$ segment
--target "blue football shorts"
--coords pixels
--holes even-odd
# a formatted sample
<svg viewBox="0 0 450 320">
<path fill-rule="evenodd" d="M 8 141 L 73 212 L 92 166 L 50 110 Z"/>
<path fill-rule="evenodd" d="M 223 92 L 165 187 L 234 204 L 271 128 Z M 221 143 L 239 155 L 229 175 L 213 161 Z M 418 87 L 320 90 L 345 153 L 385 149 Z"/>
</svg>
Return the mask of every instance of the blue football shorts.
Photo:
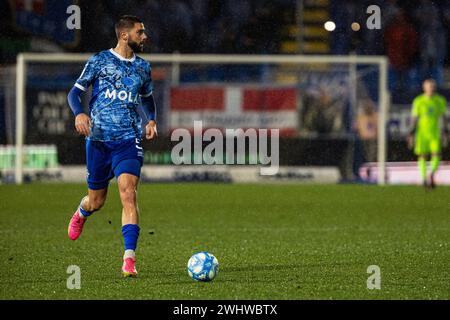
<svg viewBox="0 0 450 320">
<path fill-rule="evenodd" d="M 86 140 L 87 181 L 89 189 L 94 190 L 104 189 L 108 186 L 109 182 L 114 176 L 118 178 L 121 174 L 126 173 L 140 177 L 141 168 L 143 163 L 143 149 L 141 145 L 141 139 L 126 139 L 128 140 L 106 142 Z"/>
</svg>

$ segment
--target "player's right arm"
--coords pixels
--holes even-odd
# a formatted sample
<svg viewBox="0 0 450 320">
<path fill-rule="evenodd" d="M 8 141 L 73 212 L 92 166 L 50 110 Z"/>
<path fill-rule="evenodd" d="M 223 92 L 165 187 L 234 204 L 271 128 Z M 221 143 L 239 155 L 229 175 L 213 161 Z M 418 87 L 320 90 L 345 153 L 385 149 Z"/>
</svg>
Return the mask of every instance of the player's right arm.
<svg viewBox="0 0 450 320">
<path fill-rule="evenodd" d="M 449 137 L 448 118 L 446 112 L 447 101 L 446 100 L 443 96 L 442 98 L 442 102 L 441 107 L 442 105 L 442 110 L 443 130 L 443 140 L 442 142 L 445 147 L 448 145 Z"/>
<path fill-rule="evenodd" d="M 78 88 L 79 87 L 74 86 L 70 91 L 68 95 L 68 102 L 71 109 L 75 117 L 75 127 L 77 132 L 85 136 L 88 136 L 90 132 L 90 119 L 88 115 L 84 113 L 84 109 L 81 103 L 81 95 L 83 91 Z"/>
<path fill-rule="evenodd" d="M 408 146 L 411 150 L 412 149 L 414 144 L 414 139 L 417 128 L 419 113 L 418 102 L 418 98 L 415 98 L 413 102 L 412 110 L 411 115 L 411 127 L 409 133 L 407 143 L 408 141 Z"/>
<path fill-rule="evenodd" d="M 81 94 L 86 91 L 88 87 L 92 84 L 96 77 L 96 59 L 97 55 L 94 55 L 89 59 L 84 68 L 80 76 L 75 83 L 74 87 L 70 91 L 68 95 L 68 103 L 75 117 L 75 127 L 77 132 L 85 136 L 88 136 L 90 132 L 90 124 L 91 126 L 90 118 L 84 111 L 84 109 L 81 103 Z"/>
</svg>

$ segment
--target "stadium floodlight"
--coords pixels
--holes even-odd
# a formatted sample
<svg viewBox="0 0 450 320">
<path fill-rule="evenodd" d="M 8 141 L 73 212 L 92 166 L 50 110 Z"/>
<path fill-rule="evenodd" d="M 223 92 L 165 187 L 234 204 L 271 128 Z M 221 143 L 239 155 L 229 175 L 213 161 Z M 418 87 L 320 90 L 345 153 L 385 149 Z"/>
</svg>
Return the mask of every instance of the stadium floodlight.
<svg viewBox="0 0 450 320">
<path fill-rule="evenodd" d="M 377 68 L 377 89 L 378 117 L 379 121 L 377 142 L 378 146 L 377 156 L 378 166 L 378 184 L 382 185 L 386 183 L 385 165 L 387 144 L 386 137 L 386 129 L 389 101 L 389 95 L 387 81 L 388 59 L 384 56 L 364 56 L 350 55 L 346 56 L 330 55 L 235 55 L 183 54 L 176 53 L 172 54 L 144 54 L 140 56 L 148 60 L 154 65 L 159 63 L 169 65 L 171 69 L 171 83 L 177 85 L 180 79 L 180 67 L 187 65 L 287 65 L 305 65 L 310 66 L 319 65 L 339 65 L 344 67 L 348 66 L 349 73 L 358 72 L 356 67 L 360 65 L 366 65 Z M 22 184 L 24 173 L 23 163 L 24 157 L 24 148 L 26 125 L 26 110 L 27 70 L 30 63 L 52 64 L 63 63 L 77 63 L 81 65 L 93 54 L 89 53 L 78 54 L 74 53 L 22 53 L 17 56 L 16 93 L 16 141 L 15 180 L 16 184 Z M 354 86 L 353 90 L 356 90 L 357 76 L 349 76 Z"/>
</svg>

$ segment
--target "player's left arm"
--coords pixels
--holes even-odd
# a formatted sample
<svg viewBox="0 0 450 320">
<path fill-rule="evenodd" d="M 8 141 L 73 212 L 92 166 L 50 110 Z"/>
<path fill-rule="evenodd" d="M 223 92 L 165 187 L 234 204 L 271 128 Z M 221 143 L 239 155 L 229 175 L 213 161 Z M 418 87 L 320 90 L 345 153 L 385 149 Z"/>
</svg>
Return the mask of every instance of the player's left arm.
<svg viewBox="0 0 450 320">
<path fill-rule="evenodd" d="M 442 105 L 442 112 L 443 130 L 443 144 L 446 146 L 448 143 L 449 137 L 450 139 L 449 135 L 448 120 L 449 120 L 446 113 L 447 110 L 446 109 L 447 102 L 445 98 L 443 98 Z"/>
<path fill-rule="evenodd" d="M 443 96 L 442 107 L 443 105 L 442 115 L 444 123 L 443 124 L 443 129 L 445 134 L 448 135 L 449 133 L 448 123 L 447 110 L 447 102 L 445 98 Z"/>
<path fill-rule="evenodd" d="M 156 105 L 154 99 L 153 94 L 151 94 L 147 97 L 143 96 L 141 97 L 142 107 L 142 108 L 147 119 L 146 130 L 146 137 L 149 141 L 150 140 L 157 136 L 156 115 Z"/>
<path fill-rule="evenodd" d="M 412 123 L 410 131 L 408 135 L 407 142 L 409 148 L 412 149 L 414 145 L 414 141 L 415 135 L 417 128 L 418 118 L 419 117 L 413 116 L 411 120 Z"/>
<path fill-rule="evenodd" d="M 153 86 L 151 72 L 151 67 L 149 63 L 148 67 L 147 76 L 145 81 L 141 89 L 141 102 L 142 108 L 147 119 L 146 130 L 146 139 L 150 140 L 157 136 L 156 110 L 156 106 L 153 94 Z"/>
</svg>

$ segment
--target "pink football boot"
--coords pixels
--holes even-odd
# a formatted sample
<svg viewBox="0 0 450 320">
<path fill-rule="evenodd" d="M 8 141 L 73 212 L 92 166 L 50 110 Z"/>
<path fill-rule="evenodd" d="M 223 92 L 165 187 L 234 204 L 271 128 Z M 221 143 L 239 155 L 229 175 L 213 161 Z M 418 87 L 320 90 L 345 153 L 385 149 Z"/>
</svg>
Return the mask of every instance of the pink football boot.
<svg viewBox="0 0 450 320">
<path fill-rule="evenodd" d="M 70 221 L 68 229 L 68 233 L 69 237 L 71 240 L 75 240 L 79 238 L 83 229 L 84 224 L 86 220 L 85 218 L 80 217 L 80 213 L 78 208 L 70 220 Z"/>
<path fill-rule="evenodd" d="M 130 257 L 123 260 L 122 272 L 124 277 L 137 277 L 137 272 L 135 266 L 135 258 Z"/>
</svg>

